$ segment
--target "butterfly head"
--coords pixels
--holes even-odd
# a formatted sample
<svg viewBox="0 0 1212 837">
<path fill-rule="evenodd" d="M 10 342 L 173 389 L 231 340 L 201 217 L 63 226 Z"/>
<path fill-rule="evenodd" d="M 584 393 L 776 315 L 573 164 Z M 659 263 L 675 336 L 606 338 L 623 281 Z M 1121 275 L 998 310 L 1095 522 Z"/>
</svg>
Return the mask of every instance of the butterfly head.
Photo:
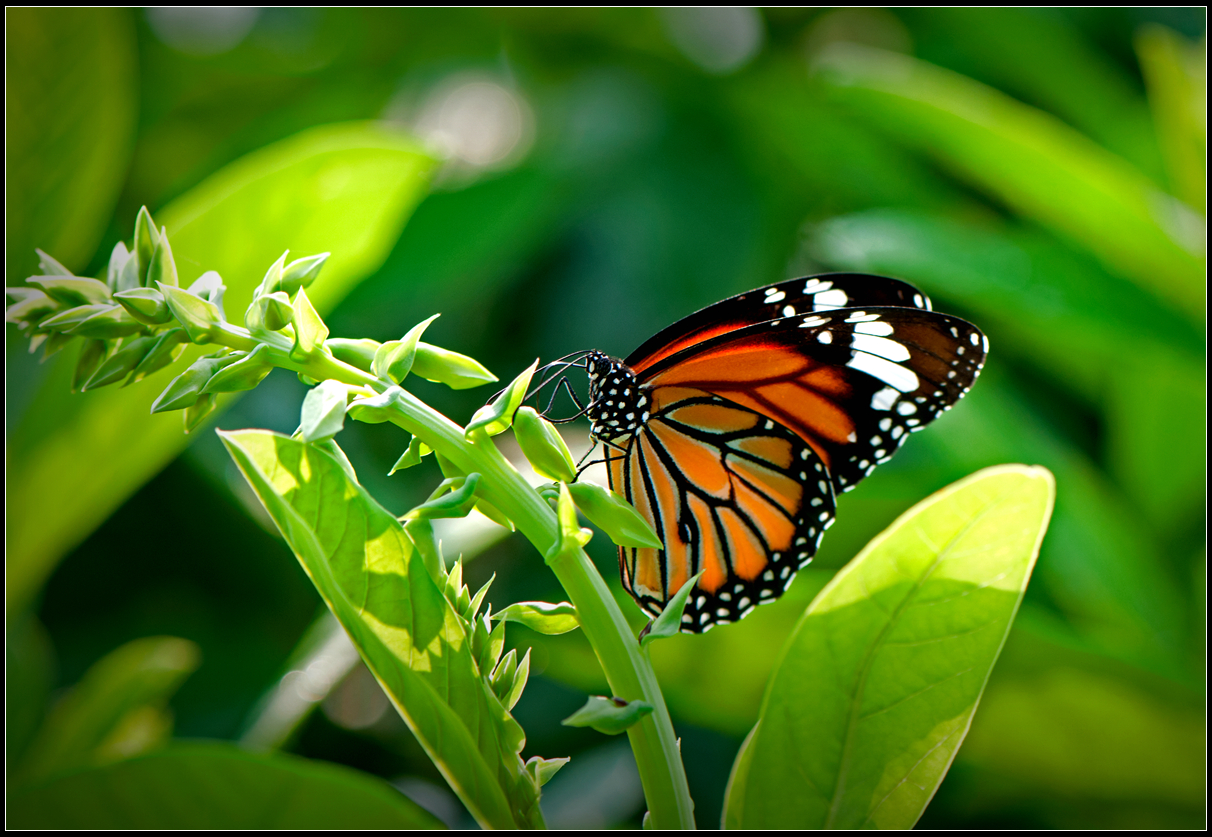
<svg viewBox="0 0 1212 837">
<path fill-rule="evenodd" d="M 639 384 L 634 372 L 622 361 L 598 351 L 591 351 L 586 358 L 586 367 L 589 379 L 589 405 L 587 413 L 591 423 L 593 437 L 607 441 L 636 434 L 647 421 L 651 404 L 648 388 Z"/>
</svg>

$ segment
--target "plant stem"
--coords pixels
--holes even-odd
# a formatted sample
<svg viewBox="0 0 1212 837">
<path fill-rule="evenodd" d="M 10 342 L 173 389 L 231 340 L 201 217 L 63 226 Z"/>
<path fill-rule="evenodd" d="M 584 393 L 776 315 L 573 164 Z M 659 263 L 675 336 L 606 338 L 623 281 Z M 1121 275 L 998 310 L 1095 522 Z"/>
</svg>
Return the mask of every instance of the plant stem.
<svg viewBox="0 0 1212 837">
<path fill-rule="evenodd" d="M 655 707 L 653 712 L 628 730 L 654 828 L 694 829 L 693 808 L 678 745 L 667 709 L 655 675 L 611 592 L 584 551 L 580 548 L 561 552 L 549 563 L 577 610 L 578 620 L 598 658 L 614 695 L 626 700 L 641 700 Z M 406 391 L 397 402 L 399 409 L 392 422 L 416 435 L 465 472 L 480 472 L 484 498 L 511 519 L 542 555 L 547 553 L 558 538 L 558 521 L 552 508 L 531 488 L 486 436 L 473 444 L 465 440 L 462 429 Z"/>
<path fill-rule="evenodd" d="M 548 563 L 576 608 L 581 627 L 599 659 L 614 696 L 630 701 L 639 699 L 653 706 L 653 711 L 628 730 L 654 828 L 694 829 L 693 807 L 678 744 L 656 676 L 610 590 L 582 548 L 559 551 Z M 391 421 L 416 436 L 466 473 L 480 472 L 483 497 L 512 520 L 542 555 L 546 555 L 558 538 L 557 514 L 526 482 L 486 435 L 469 443 L 462 428 L 403 389 L 398 400 L 393 403 Z M 330 379 L 383 391 L 387 384 L 373 375 L 322 353 L 300 362 L 290 358 L 287 340 L 261 340 L 272 347 L 273 362 L 317 380 Z M 228 326 L 214 337 L 214 342 L 244 350 L 260 338 L 241 328 Z"/>
</svg>

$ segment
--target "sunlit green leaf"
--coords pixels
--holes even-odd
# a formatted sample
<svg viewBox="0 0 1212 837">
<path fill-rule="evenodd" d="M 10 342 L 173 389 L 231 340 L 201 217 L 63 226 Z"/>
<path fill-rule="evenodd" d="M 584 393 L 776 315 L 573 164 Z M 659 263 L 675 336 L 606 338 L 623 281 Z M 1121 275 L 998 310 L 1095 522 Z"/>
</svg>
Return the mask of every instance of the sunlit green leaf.
<svg viewBox="0 0 1212 837">
<path fill-rule="evenodd" d="M 6 217 L 6 284 L 15 284 L 33 272 L 39 260 L 33 250 L 37 246 L 71 268 L 83 271 L 101 240 L 123 184 L 134 143 L 139 97 L 134 18 L 131 8 L 11 8 L 6 15 L 6 151 L 9 162 L 6 173 L 6 205 L 12 208 Z"/>
<path fill-rule="evenodd" d="M 911 828 L 935 792 L 964 736 L 1023 595 L 1051 512 L 1055 487 L 1047 470 L 1023 466 L 1002 466 L 981 471 L 922 502 L 899 519 L 838 574 L 816 598 L 783 650 L 782 660 L 770 682 L 758 723 L 731 781 L 724 825 L 746 828 Z"/>
<path fill-rule="evenodd" d="M 650 704 L 638 700 L 629 702 L 619 698 L 611 698 L 600 696 L 590 696 L 582 708 L 561 722 L 564 726 L 589 727 L 605 734 L 614 735 L 621 734 L 654 710 Z"/>
<path fill-rule="evenodd" d="M 398 522 L 347 475 L 339 463 L 313 446 L 265 431 L 221 433 L 224 443 L 308 573 L 419 742 L 469 810 L 482 825 L 512 828 L 542 822 L 536 805 L 538 788 L 518 756 L 525 736 L 482 678 L 463 624 Z"/>
<path fill-rule="evenodd" d="M 512 604 L 492 615 L 493 620 L 501 620 L 518 622 L 541 634 L 550 635 L 563 634 L 578 628 L 579 624 L 574 606 L 566 601 L 556 604 L 535 601 Z"/>
<path fill-rule="evenodd" d="M 252 753 L 226 741 L 178 743 L 164 751 L 115 764 L 74 773 L 9 796 L 9 826 L 24 829 L 192 830 L 345 829 L 387 830 L 443 827 L 433 816 L 379 778 L 328 762 L 314 761 L 288 755 Z"/>
</svg>

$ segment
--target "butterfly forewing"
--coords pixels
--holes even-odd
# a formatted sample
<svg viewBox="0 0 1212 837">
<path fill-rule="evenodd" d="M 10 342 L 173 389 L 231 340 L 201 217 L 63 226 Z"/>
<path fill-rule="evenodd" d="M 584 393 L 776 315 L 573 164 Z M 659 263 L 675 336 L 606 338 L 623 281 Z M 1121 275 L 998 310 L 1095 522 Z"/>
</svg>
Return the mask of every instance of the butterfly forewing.
<svg viewBox="0 0 1212 837">
<path fill-rule="evenodd" d="M 620 548 L 620 567 L 624 585 L 648 613 L 658 615 L 666 602 L 692 575 L 703 573 L 684 610 L 683 631 L 698 632 L 741 618 L 759 604 L 775 600 L 786 588 L 800 568 L 810 560 L 834 514 L 834 492 L 819 455 L 793 432 L 757 412 L 697 389 L 666 387 L 654 390 L 652 415 L 621 456 L 610 461 L 610 486 L 631 502 L 659 534 L 666 549 Z"/>
<path fill-rule="evenodd" d="M 709 392 L 751 409 L 794 431 L 821 457 L 838 492 L 850 490 L 879 463 L 888 460 L 910 432 L 917 431 L 955 403 L 972 384 L 983 365 L 987 344 L 981 332 L 966 321 L 919 308 L 840 309 L 776 320 L 717 336 L 664 358 L 646 368 L 638 378 L 659 393 L 663 387 L 691 387 Z"/>
<path fill-rule="evenodd" d="M 666 357 L 717 336 L 766 321 L 798 315 L 858 306 L 892 306 L 931 309 L 930 300 L 910 284 L 891 278 L 863 274 L 835 273 L 799 278 L 752 290 L 711 305 L 667 327 L 647 341 L 627 358 L 627 365 L 638 373 Z"/>
</svg>

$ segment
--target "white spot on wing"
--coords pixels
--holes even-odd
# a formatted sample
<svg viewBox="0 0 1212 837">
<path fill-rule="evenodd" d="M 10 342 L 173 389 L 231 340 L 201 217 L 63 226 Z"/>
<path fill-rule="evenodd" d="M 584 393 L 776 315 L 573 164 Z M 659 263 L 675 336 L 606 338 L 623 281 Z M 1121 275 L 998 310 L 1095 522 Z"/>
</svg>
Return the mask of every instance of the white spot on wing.
<svg viewBox="0 0 1212 837">
<path fill-rule="evenodd" d="M 872 409 L 883 411 L 889 411 L 899 396 L 899 392 L 889 387 L 885 387 L 874 394 L 872 398 L 871 405 Z"/>
<path fill-rule="evenodd" d="M 880 321 L 873 321 L 871 322 L 863 322 L 856 325 L 854 330 L 858 333 L 876 336 L 881 336 L 885 337 L 892 334 L 894 330 L 893 326 L 889 323 Z"/>
<path fill-rule="evenodd" d="M 817 338 L 820 343 L 826 344 L 830 344 L 832 341 L 832 336 L 831 332 L 827 331 L 823 331 L 818 334 Z"/>
<path fill-rule="evenodd" d="M 865 334 L 854 334 L 851 341 L 853 348 L 897 362 L 909 360 L 910 354 L 907 348 L 902 344 L 884 337 L 873 336 Z"/>
<path fill-rule="evenodd" d="M 842 289 L 834 289 L 821 292 L 817 292 L 814 296 L 813 301 L 815 310 L 827 310 L 845 307 L 849 301 L 847 294 Z"/>
<path fill-rule="evenodd" d="M 884 358 L 861 351 L 854 353 L 853 357 L 847 362 L 848 366 L 871 375 L 888 385 L 902 392 L 909 392 L 917 389 L 920 385 L 918 377 L 912 370 Z"/>
</svg>

